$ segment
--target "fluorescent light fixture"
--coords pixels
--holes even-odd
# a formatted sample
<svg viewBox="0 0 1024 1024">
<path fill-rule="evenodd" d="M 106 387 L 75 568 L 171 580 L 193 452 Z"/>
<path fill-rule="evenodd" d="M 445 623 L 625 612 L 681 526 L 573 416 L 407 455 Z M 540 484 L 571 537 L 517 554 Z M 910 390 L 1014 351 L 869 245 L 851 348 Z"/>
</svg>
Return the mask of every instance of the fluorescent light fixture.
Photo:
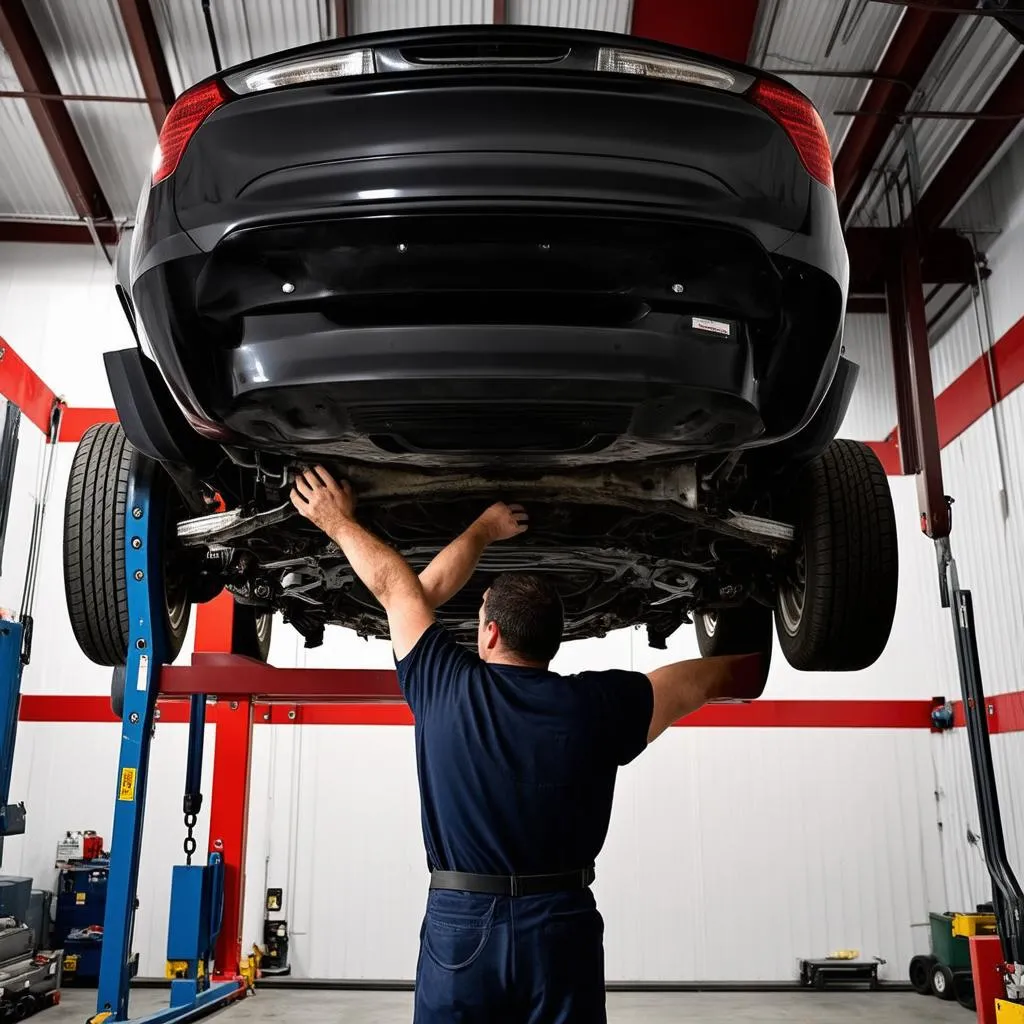
<svg viewBox="0 0 1024 1024">
<path fill-rule="evenodd" d="M 252 93 L 294 85 L 328 81 L 340 78 L 373 74 L 376 69 L 372 50 L 367 49 L 284 62 L 230 76 L 225 81 L 235 92 Z"/>
<path fill-rule="evenodd" d="M 729 70 L 689 60 L 665 57 L 614 48 L 600 48 L 595 70 L 607 72 L 663 79 L 731 91 L 736 85 L 736 78 Z"/>
</svg>

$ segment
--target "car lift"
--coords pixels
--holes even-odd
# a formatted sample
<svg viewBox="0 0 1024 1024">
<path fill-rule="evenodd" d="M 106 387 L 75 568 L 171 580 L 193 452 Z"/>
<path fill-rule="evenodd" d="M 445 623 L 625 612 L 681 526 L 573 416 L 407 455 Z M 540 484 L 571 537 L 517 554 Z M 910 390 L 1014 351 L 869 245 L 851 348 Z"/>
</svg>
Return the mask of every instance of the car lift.
<svg viewBox="0 0 1024 1024">
<path fill-rule="evenodd" d="M 992 880 L 994 908 L 1002 958 L 999 966 L 1006 998 L 996 999 L 995 1014 L 1000 1024 L 1024 1024 L 1024 894 L 1007 857 L 992 755 L 971 592 L 961 588 L 950 540 L 953 501 L 944 491 L 921 271 L 921 250 L 912 212 L 897 230 L 900 240 L 886 274 L 886 294 L 896 387 L 899 455 L 903 474 L 917 476 L 921 529 L 935 543 L 941 604 L 950 609 L 985 863 Z M 984 990 L 975 992 L 982 1020 Z"/>
</svg>

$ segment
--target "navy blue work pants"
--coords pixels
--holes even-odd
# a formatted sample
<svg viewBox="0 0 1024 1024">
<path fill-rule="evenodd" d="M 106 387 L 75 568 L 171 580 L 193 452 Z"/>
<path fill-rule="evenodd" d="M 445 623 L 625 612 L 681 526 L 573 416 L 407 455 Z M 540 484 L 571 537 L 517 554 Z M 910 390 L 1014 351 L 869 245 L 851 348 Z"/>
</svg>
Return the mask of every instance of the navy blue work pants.
<svg viewBox="0 0 1024 1024">
<path fill-rule="evenodd" d="M 603 922 L 590 890 L 512 898 L 432 889 L 423 923 L 416 983 L 414 1024 L 453 1022 L 465 1024 L 601 1024 L 606 1021 L 604 979 Z"/>
</svg>

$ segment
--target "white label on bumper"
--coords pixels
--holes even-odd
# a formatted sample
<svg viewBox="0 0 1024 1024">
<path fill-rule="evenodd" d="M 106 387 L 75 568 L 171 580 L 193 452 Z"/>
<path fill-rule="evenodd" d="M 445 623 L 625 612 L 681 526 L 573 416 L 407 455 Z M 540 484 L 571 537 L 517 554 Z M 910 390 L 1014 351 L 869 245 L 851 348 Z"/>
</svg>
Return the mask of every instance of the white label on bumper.
<svg viewBox="0 0 1024 1024">
<path fill-rule="evenodd" d="M 696 330 L 700 330 L 716 334 L 720 336 L 727 337 L 731 336 L 731 323 L 704 318 L 692 317 L 692 328 Z"/>
</svg>

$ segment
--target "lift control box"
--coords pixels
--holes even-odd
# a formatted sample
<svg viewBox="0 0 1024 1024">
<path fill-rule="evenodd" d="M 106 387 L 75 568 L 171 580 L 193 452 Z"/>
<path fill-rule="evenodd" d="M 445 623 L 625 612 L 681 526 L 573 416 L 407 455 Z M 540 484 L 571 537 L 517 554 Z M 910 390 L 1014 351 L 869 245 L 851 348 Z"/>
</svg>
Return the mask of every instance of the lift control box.
<svg viewBox="0 0 1024 1024">
<path fill-rule="evenodd" d="M 223 866 L 219 858 L 205 865 L 177 865 L 173 868 L 168 933 L 167 958 L 169 962 L 185 962 L 191 964 L 205 960 L 209 957 L 220 926 L 223 896 Z"/>
</svg>

